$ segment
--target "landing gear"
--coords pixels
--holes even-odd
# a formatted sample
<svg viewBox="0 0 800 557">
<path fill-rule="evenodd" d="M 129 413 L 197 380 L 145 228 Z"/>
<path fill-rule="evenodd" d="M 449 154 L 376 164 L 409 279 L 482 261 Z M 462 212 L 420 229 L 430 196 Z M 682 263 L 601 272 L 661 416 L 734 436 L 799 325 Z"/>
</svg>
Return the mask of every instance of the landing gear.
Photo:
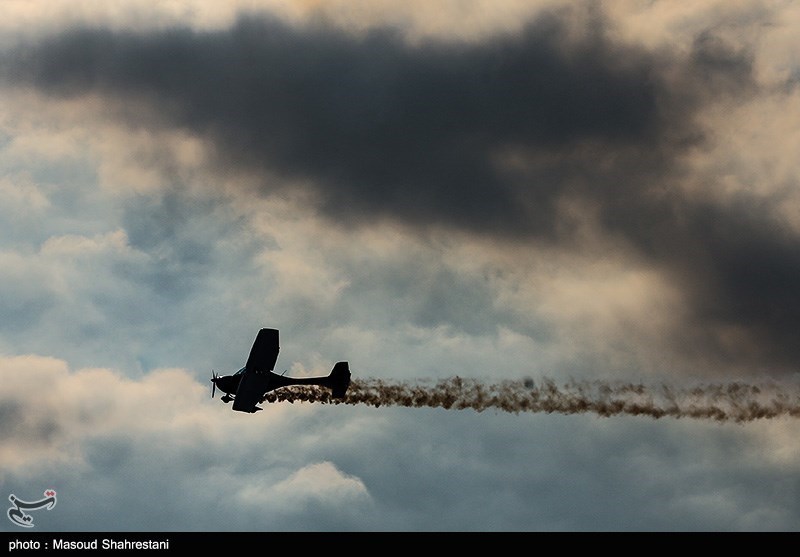
<svg viewBox="0 0 800 557">
<path fill-rule="evenodd" d="M 225 403 L 228 403 L 235 399 L 233 399 L 233 397 L 227 394 L 222 397 L 221 396 L 221 401 Z"/>
</svg>

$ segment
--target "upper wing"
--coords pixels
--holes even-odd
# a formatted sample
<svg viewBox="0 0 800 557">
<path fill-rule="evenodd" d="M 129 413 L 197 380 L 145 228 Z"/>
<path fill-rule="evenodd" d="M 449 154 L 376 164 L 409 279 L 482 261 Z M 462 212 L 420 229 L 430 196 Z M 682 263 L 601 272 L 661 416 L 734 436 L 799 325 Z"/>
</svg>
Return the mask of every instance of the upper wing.
<svg viewBox="0 0 800 557">
<path fill-rule="evenodd" d="M 264 328 L 259 331 L 253 345 L 248 359 L 246 365 L 246 373 L 254 372 L 273 371 L 279 352 L 279 337 L 278 330 Z"/>
</svg>

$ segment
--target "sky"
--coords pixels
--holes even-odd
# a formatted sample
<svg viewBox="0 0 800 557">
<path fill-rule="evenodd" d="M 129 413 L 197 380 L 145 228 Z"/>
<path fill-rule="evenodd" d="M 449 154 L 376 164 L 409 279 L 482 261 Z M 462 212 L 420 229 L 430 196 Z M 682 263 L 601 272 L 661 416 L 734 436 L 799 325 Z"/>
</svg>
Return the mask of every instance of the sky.
<svg viewBox="0 0 800 557">
<path fill-rule="evenodd" d="M 54 509 L 32 511 L 36 529 L 48 531 L 795 531 L 800 529 L 800 373 L 800 166 L 799 5 L 788 1 L 520 1 L 298 0 L 174 1 L 4 0 L 0 41 L 0 492 L 31 502 L 51 488 L 59 494 Z M 258 414 L 237 413 L 212 396 L 210 377 L 240 369 L 260 327 L 280 329 L 281 349 L 275 371 L 298 377 L 326 375 L 336 361 L 348 361 L 354 380 L 424 386 L 458 377 L 486 385 L 596 385 L 644 385 L 672 393 L 710 392 L 702 404 L 743 406 L 708 385 L 744 385 L 795 410 L 757 419 L 704 418 L 689 410 L 661 417 L 633 412 L 559 411 L 351 403 L 267 402 Z M 4 519 L 0 531 L 21 530 Z"/>
</svg>

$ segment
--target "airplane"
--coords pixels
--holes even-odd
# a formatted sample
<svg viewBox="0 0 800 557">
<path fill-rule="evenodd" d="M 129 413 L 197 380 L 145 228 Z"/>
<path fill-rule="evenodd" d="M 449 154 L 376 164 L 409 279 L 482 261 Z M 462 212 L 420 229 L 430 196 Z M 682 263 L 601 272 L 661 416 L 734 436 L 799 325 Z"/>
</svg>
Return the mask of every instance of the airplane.
<svg viewBox="0 0 800 557">
<path fill-rule="evenodd" d="M 349 362 L 343 361 L 336 363 L 328 376 L 299 378 L 280 375 L 273 372 L 279 350 L 279 333 L 277 329 L 261 328 L 252 346 L 246 365 L 232 375 L 220 376 L 212 371 L 212 399 L 217 388 L 226 394 L 220 398 L 225 404 L 233 401 L 232 410 L 253 413 L 263 409 L 255 404 L 264 402 L 268 393 L 282 387 L 294 385 L 316 385 L 331 388 L 333 398 L 341 399 L 345 397 L 350 381 Z"/>
</svg>

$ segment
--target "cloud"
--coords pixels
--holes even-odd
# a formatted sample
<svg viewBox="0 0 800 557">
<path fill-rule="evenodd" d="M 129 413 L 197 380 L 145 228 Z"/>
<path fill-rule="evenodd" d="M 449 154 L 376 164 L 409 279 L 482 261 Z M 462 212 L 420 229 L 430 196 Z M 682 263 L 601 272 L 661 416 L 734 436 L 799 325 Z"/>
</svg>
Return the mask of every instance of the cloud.
<svg viewBox="0 0 800 557">
<path fill-rule="evenodd" d="M 354 505 L 361 508 L 370 503 L 370 496 L 363 482 L 358 478 L 343 474 L 332 462 L 322 462 L 308 465 L 294 472 L 288 477 L 263 491 L 250 488 L 237 494 L 240 500 L 252 504 L 259 500 L 267 499 L 284 508 L 287 514 L 296 513 L 300 515 L 320 516 L 331 515 L 328 519 L 340 520 L 341 515 L 353 515 L 347 509 Z"/>
<path fill-rule="evenodd" d="M 454 233 L 487 239 L 495 245 L 586 255 L 588 247 L 604 246 L 617 262 L 629 264 L 642 276 L 652 277 L 642 291 L 656 297 L 666 284 L 681 319 L 663 317 L 663 307 L 653 302 L 661 347 L 687 354 L 704 370 L 726 366 L 788 371 L 800 353 L 792 340 L 800 315 L 800 305 L 791 287 L 799 277 L 797 228 L 790 216 L 793 204 L 769 185 L 735 191 L 718 187 L 723 169 L 706 161 L 709 154 L 722 154 L 718 131 L 725 113 L 745 114 L 753 99 L 771 95 L 776 105 L 787 108 L 792 94 L 776 92 L 758 81 L 764 63 L 753 36 L 738 41 L 734 29 L 749 29 L 782 14 L 778 11 L 732 9 L 721 26 L 702 25 L 708 18 L 681 12 L 669 18 L 695 17 L 696 27 L 673 46 L 663 40 L 641 45 L 615 9 L 605 14 L 597 8 L 540 11 L 522 27 L 473 36 L 471 40 L 408 34 L 389 26 L 368 27 L 355 34 L 321 20 L 294 24 L 266 17 L 241 17 L 228 28 L 169 27 L 139 31 L 82 27 L 27 43 L 25 49 L 7 50 L 3 63 L 6 83 L 32 86 L 58 98 L 86 95 L 129 100 L 127 119 L 156 132 L 173 127 L 205 140 L 218 176 L 251 176 L 264 195 L 294 196 L 299 191 L 318 212 L 347 231 L 382 225 L 387 221 L 420 234 Z M 429 313 L 416 316 L 420 323 L 459 322 L 474 332 L 482 328 L 468 319 L 491 304 L 481 298 L 483 284 L 464 281 L 454 290 L 430 288 Z M 203 245 L 187 235 L 168 247 L 177 272 L 145 278 L 175 296 L 193 287 L 183 279 L 202 268 Z M 290 276 L 308 275 L 308 263 L 277 252 L 271 258 L 292 298 L 314 297 L 321 289 Z M 153 233 L 168 237 L 179 214 L 164 213 L 150 226 L 140 226 L 143 211 L 133 206 L 126 223 L 132 242 L 154 242 Z M 325 279 L 328 308 L 341 299 L 355 282 L 332 273 Z M 458 314 L 450 297 L 476 300 L 476 308 Z M 444 270 L 433 278 L 434 286 L 453 281 Z M 654 12 L 639 13 L 656 26 Z M 448 307 L 449 316 L 434 309 Z"/>
<path fill-rule="evenodd" d="M 203 512 L 211 503 L 238 514 L 244 504 L 253 516 L 238 525 L 245 530 L 254 526 L 266 512 L 277 530 L 289 524 L 310 505 L 327 511 L 318 516 L 321 529 L 332 523 L 347 527 L 357 510 L 370 503 L 364 484 L 356 477 L 342 472 L 335 462 L 329 460 L 313 465 L 297 464 L 298 450 L 289 439 L 293 438 L 302 446 L 311 407 L 269 405 L 255 421 L 209 399 L 209 390 L 183 369 L 160 369 L 133 380 L 111 369 L 81 369 L 72 372 L 62 360 L 31 355 L 0 359 L 7 387 L 0 399 L 0 417 L 3 422 L 0 451 L 4 464 L 0 485 L 23 485 L 35 478 L 50 478 L 60 494 L 61 519 L 68 529 L 169 529 L 181 515 L 201 514 L 206 528 L 234 526 Z M 345 501 L 352 512 L 325 515 Z M 297 467 L 293 473 L 283 474 L 286 465 Z M 155 500 L 174 502 L 155 506 Z M 128 523 L 116 522 L 127 515 Z M 226 503 L 226 494 L 235 496 Z"/>
<path fill-rule="evenodd" d="M 692 420 L 576 417 L 415 408 L 324 406 L 304 404 L 268 404 L 258 415 L 242 415 L 208 396 L 208 389 L 183 369 L 161 369 L 132 380 L 111 369 L 71 369 L 61 360 L 33 355 L 0 360 L 6 388 L 0 398 L 0 454 L 4 463 L 0 488 L 20 496 L 54 486 L 60 496 L 57 509 L 37 516 L 37 528 L 47 531 L 371 531 L 435 531 L 612 530 L 775 530 L 796 528 L 797 500 L 792 490 L 765 490 L 763 485 L 777 485 L 796 468 L 793 420 L 777 419 L 736 426 Z"/>
<path fill-rule="evenodd" d="M 281 327 L 280 371 L 303 375 L 326 374 L 335 360 L 350 360 L 355 379 L 391 383 L 456 376 L 492 383 L 529 377 L 667 383 L 681 389 L 734 377 L 756 382 L 780 371 L 794 373 L 798 207 L 794 117 L 798 110 L 795 6 L 715 0 L 689 4 L 628 1 L 567 7 L 550 2 L 273 2 L 121 1 L 108 6 L 82 0 L 42 4 L 9 0 L 0 27 L 3 102 L 0 106 L 0 354 L 0 423 L 0 493 L 39 496 L 46 486 L 59 490 L 58 509 L 36 516 L 43 530 L 476 530 L 794 530 L 798 523 L 796 419 L 779 418 L 738 424 L 713 421 L 560 415 L 357 405 L 271 404 L 256 416 L 241 416 L 210 396 L 210 370 L 229 372 L 243 364 L 258 326 Z M 241 17 L 243 6 L 273 15 Z"/>
<path fill-rule="evenodd" d="M 665 75 L 672 62 L 633 46 L 616 44 L 603 35 L 603 20 L 594 20 L 583 36 L 570 40 L 561 19 L 547 16 L 517 35 L 501 36 L 475 45 L 430 41 L 411 46 L 390 29 L 377 29 L 360 39 L 319 25 L 299 29 L 267 19 L 242 19 L 231 30 L 201 33 L 178 29 L 140 34 L 85 29 L 71 32 L 30 47 L 9 73 L 53 93 L 97 93 L 149 98 L 166 121 L 212 137 L 226 164 L 244 165 L 315 180 L 323 209 L 331 216 L 356 221 L 389 216 L 421 224 L 440 223 L 504 234 L 553 234 L 554 204 L 566 186 L 588 188 L 569 167 L 588 173 L 596 163 L 622 158 L 626 167 L 643 156 L 661 172 L 676 147 L 664 141 L 686 141 L 684 127 L 694 113 L 699 87 L 708 85 L 708 76 L 747 72 L 747 67 L 701 43 L 680 85 L 691 85 L 695 90 L 681 93 L 687 102 L 677 108 Z M 538 150 L 540 160 L 523 180 L 515 179 L 496 160 L 511 150 Z M 222 89 L 206 82 L 211 76 L 227 85 Z"/>
<path fill-rule="evenodd" d="M 149 375 L 141 382 L 130 380 L 108 369 L 85 369 L 71 373 L 64 361 L 46 357 L 32 356 L 4 357 L 0 363 L 8 377 L 6 394 L 3 398 L 5 425 L 9 429 L 2 449 L 9 465 L 5 472 L 12 473 L 41 466 L 81 465 L 86 459 L 80 448 L 86 440 L 100 438 L 124 428 L 128 436 L 156 433 L 167 422 L 179 427 L 173 431 L 179 436 L 188 434 L 196 428 L 207 434 L 214 431 L 214 425 L 206 422 L 191 409 L 192 403 L 206 398 L 207 394 L 184 370 L 163 370 Z M 181 432 L 180 422 L 190 429 Z"/>
</svg>

